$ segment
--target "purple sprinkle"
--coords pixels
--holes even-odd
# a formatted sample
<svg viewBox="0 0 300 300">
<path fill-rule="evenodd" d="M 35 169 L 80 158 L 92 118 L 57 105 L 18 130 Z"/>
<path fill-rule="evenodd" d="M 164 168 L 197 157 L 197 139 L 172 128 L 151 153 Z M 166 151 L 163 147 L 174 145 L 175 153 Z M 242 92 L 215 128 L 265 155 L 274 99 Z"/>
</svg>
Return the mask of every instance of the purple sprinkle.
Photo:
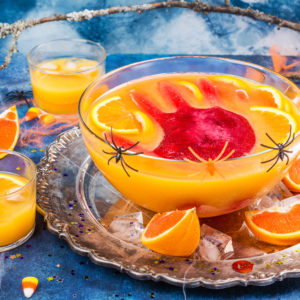
<svg viewBox="0 0 300 300">
<path fill-rule="evenodd" d="M 66 173 L 64 173 L 63 176 L 66 177 L 69 175 Z"/>
<path fill-rule="evenodd" d="M 83 231 L 79 231 L 79 233 L 83 233 Z"/>
<path fill-rule="evenodd" d="M 92 206 L 90 205 L 87 207 L 92 208 Z"/>
<path fill-rule="evenodd" d="M 77 235 L 76 233 L 75 237 L 79 237 L 78 233 Z"/>
<path fill-rule="evenodd" d="M 131 221 L 130 224 L 131 226 L 133 223 L 133 221 Z"/>
<path fill-rule="evenodd" d="M 189 262 L 189 259 L 184 260 L 187 262 Z"/>
<path fill-rule="evenodd" d="M 163 260 L 159 260 L 159 263 L 165 263 L 165 261 Z"/>
<path fill-rule="evenodd" d="M 211 272 L 211 275 L 215 275 L 215 273 L 213 272 Z"/>
<path fill-rule="evenodd" d="M 76 203 L 79 201 L 75 200 L 73 201 Z"/>
<path fill-rule="evenodd" d="M 173 267 L 169 267 L 169 270 L 173 271 L 175 269 Z"/>
<path fill-rule="evenodd" d="M 86 219 L 82 219 L 80 220 L 84 222 L 85 220 Z"/>
<path fill-rule="evenodd" d="M 86 229 L 89 231 L 91 231 L 91 229 Z"/>
<path fill-rule="evenodd" d="M 10 257 L 6 256 L 5 255 L 5 259 L 8 259 Z"/>
<path fill-rule="evenodd" d="M 57 168 L 52 169 L 55 171 L 57 171 Z"/>
<path fill-rule="evenodd" d="M 78 225 L 79 228 L 84 226 L 81 224 Z"/>
<path fill-rule="evenodd" d="M 215 267 L 212 269 L 215 271 L 217 271 L 217 268 Z"/>
<path fill-rule="evenodd" d="M 69 207 L 73 207 L 73 205 L 71 204 L 69 204 Z"/>
</svg>

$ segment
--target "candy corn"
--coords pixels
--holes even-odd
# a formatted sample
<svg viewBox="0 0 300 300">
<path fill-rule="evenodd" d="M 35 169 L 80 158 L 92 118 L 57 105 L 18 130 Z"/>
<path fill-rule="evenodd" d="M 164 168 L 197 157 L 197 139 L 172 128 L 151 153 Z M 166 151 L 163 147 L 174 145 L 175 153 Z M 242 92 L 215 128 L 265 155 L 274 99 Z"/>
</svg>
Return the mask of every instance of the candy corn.
<svg viewBox="0 0 300 300">
<path fill-rule="evenodd" d="M 23 277 L 22 284 L 24 296 L 27 298 L 30 298 L 34 293 L 37 287 L 38 283 L 38 279 L 34 277 L 25 277 L 24 279 Z"/>
<path fill-rule="evenodd" d="M 41 113 L 39 109 L 35 107 L 30 107 L 25 116 L 25 121 L 30 121 L 36 118 L 38 118 L 38 117 L 40 114 Z"/>
</svg>

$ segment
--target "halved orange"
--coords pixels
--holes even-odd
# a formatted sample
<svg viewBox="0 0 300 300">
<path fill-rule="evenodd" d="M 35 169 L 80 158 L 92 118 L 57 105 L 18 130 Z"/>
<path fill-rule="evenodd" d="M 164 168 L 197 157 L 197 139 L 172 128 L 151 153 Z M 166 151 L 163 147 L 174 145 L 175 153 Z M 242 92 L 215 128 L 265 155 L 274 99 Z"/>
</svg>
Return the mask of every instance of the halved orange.
<svg viewBox="0 0 300 300">
<path fill-rule="evenodd" d="M 299 201 L 289 206 L 283 207 L 275 207 L 262 210 L 258 210 L 250 211 L 245 212 L 245 220 L 249 228 L 253 233 L 256 236 L 265 242 L 276 245 L 292 245 L 296 244 L 300 242 L 300 201 Z"/>
<path fill-rule="evenodd" d="M 146 227 L 141 238 L 141 242 L 147 247 L 155 252 L 162 254 L 173 256 L 190 256 L 196 249 L 200 240 L 200 225 L 198 217 L 195 210 L 197 209 L 193 208 L 188 210 L 177 210 L 170 212 L 155 214 Z"/>
<path fill-rule="evenodd" d="M 256 121 L 263 123 L 262 128 L 264 128 L 266 133 L 267 133 L 278 143 L 282 143 L 286 141 L 290 133 L 290 129 L 292 129 L 292 134 L 296 132 L 297 128 L 297 122 L 292 115 L 277 108 L 262 106 L 252 106 L 249 111 L 256 113 L 258 117 Z M 260 142 L 265 144 L 265 143 L 269 144 L 270 140 L 266 137 L 264 132 L 260 141 Z"/>
<path fill-rule="evenodd" d="M 284 178 L 283 181 L 285 184 L 291 191 L 296 192 L 300 192 L 300 158 L 298 158 L 292 165 L 289 170 L 287 174 Z"/>
<path fill-rule="evenodd" d="M 0 114 L 0 149 L 11 150 L 13 150 L 17 143 L 19 136 L 19 122 L 17 110 L 15 105 L 14 105 Z M 6 155 L 0 153 L 0 159 L 4 157 Z"/>
<path fill-rule="evenodd" d="M 104 130 L 109 130 L 112 128 L 112 132 L 123 134 L 137 134 L 141 126 L 135 117 L 134 112 L 128 110 L 125 104 L 120 97 L 116 96 L 105 100 L 100 102 L 94 106 L 91 113 L 91 117 L 95 125 L 99 127 Z"/>
</svg>

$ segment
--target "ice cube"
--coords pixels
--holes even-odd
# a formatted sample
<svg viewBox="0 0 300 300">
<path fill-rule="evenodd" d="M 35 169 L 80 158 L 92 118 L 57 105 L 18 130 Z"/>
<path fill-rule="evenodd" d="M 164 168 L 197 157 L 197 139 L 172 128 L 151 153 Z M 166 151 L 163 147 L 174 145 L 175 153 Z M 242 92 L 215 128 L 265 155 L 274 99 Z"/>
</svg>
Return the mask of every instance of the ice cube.
<svg viewBox="0 0 300 300">
<path fill-rule="evenodd" d="M 65 71 L 70 72 L 78 71 L 78 65 L 77 60 L 67 60 L 64 65 L 64 67 Z"/>
<path fill-rule="evenodd" d="M 133 243 L 137 245 L 141 244 L 140 240 L 142 233 L 144 229 L 143 222 L 143 217 L 142 212 L 137 212 L 133 213 L 115 217 L 111 223 L 108 228 L 109 232 L 110 232 L 117 237 L 125 241 Z"/>
<path fill-rule="evenodd" d="M 42 63 L 40 66 L 41 69 L 51 70 L 54 71 L 58 69 L 58 66 L 56 64 L 49 62 L 45 62 L 47 63 Z"/>
<path fill-rule="evenodd" d="M 271 191 L 266 195 L 260 198 L 252 204 L 249 206 L 249 210 L 257 210 L 264 209 L 276 206 L 282 206 L 282 203 L 283 199 L 291 197 L 293 195 L 281 181 L 279 184 L 274 187 L 272 191 Z"/>
<path fill-rule="evenodd" d="M 232 244 L 232 238 L 224 233 L 213 228 L 205 224 L 201 225 L 201 237 L 199 245 L 199 252 L 201 256 L 204 260 L 211 261 L 215 261 L 220 260 L 227 259 L 234 255 L 234 250 Z"/>
</svg>

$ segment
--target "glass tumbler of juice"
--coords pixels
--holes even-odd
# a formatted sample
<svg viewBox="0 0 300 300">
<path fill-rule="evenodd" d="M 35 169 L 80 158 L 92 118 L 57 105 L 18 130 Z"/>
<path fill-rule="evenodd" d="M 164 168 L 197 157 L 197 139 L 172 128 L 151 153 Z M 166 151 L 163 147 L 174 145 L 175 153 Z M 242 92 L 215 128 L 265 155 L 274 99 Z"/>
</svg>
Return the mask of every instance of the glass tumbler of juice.
<svg viewBox="0 0 300 300">
<path fill-rule="evenodd" d="M 105 63 L 106 53 L 103 47 L 97 43 L 91 41 L 80 39 L 60 39 L 43 43 L 33 48 L 28 54 L 28 60 L 33 93 L 35 105 L 45 112 L 59 115 L 68 114 L 68 115 L 77 114 L 79 98 L 88 85 L 105 73 Z"/>
<path fill-rule="evenodd" d="M 17 247 L 29 239 L 34 232 L 36 209 L 36 168 L 34 163 L 27 157 L 22 154 L 12 151 L 4 150 L 0 150 L 0 252 L 6 251 Z"/>
</svg>

